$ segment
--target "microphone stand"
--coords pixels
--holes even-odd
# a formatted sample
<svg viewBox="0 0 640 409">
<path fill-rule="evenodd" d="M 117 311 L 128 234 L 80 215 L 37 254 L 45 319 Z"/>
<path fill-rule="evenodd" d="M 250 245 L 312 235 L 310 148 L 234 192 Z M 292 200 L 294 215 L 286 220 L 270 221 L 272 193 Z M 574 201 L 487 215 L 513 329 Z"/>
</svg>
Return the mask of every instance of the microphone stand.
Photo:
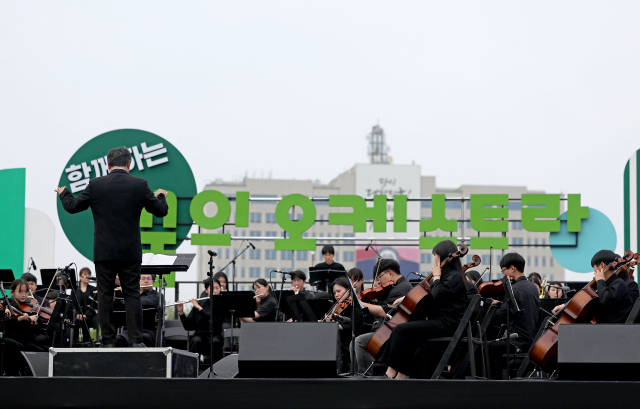
<svg viewBox="0 0 640 409">
<path fill-rule="evenodd" d="M 278 320 L 278 314 L 279 314 L 281 298 L 282 298 L 284 284 L 286 280 L 286 276 L 287 274 L 282 273 L 282 278 L 280 294 L 279 294 L 277 303 L 276 312 L 276 323 Z M 283 318 L 283 323 L 284 321 L 284 315 Z"/>
<path fill-rule="evenodd" d="M 233 290 L 237 292 L 236 283 L 235 285 L 236 269 L 236 261 L 245 251 L 251 247 L 252 247 L 251 243 L 249 242 L 245 248 L 240 252 L 226 265 L 220 270 L 223 271 L 231 264 L 233 264 L 233 268 L 232 279 Z M 233 327 L 233 322 L 231 324 Z"/>
<path fill-rule="evenodd" d="M 209 279 L 209 324 L 210 346 L 210 371 L 209 373 L 210 377 L 214 377 L 213 364 L 213 356 L 214 346 L 213 342 L 214 334 L 213 303 L 213 283 L 214 275 L 213 271 L 214 267 L 213 262 L 213 254 L 216 254 L 210 252 L 209 269 L 208 275 Z"/>
</svg>

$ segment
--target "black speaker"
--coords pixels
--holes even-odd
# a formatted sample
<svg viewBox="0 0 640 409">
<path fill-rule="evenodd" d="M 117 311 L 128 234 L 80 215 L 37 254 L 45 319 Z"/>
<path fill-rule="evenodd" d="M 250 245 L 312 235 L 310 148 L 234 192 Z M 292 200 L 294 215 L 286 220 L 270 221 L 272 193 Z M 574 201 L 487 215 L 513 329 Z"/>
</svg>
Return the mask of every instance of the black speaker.
<svg viewBox="0 0 640 409">
<path fill-rule="evenodd" d="M 236 378 L 238 375 L 238 354 L 232 354 L 213 364 L 213 370 L 215 374 L 214 378 L 224 379 L 231 378 Z M 198 378 L 210 378 L 210 368 L 208 367 Z"/>
<path fill-rule="evenodd" d="M 558 380 L 615 381 L 640 381 L 640 350 L 636 346 L 640 340 L 640 325 L 610 324 L 574 324 L 570 325 L 560 325 L 558 335 Z"/>
<path fill-rule="evenodd" d="M 25 360 L 31 373 L 30 377 L 31 376 L 38 377 L 48 377 L 49 365 L 49 352 L 29 352 L 23 351 L 21 353 Z"/>
<path fill-rule="evenodd" d="M 328 378 L 337 377 L 340 353 L 338 327 L 338 323 L 319 323 L 304 322 L 300 323 L 243 323 L 238 363 L 239 378 Z"/>
</svg>

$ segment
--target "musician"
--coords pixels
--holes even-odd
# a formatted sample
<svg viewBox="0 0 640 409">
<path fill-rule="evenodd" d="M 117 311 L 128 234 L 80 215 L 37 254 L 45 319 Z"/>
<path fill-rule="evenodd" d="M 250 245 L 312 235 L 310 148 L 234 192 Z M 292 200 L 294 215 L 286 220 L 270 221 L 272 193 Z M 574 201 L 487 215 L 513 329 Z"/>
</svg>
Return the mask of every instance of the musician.
<svg viewBox="0 0 640 409">
<path fill-rule="evenodd" d="M 302 270 L 297 270 L 293 272 L 292 281 L 292 287 L 288 290 L 293 291 L 297 294 L 303 294 L 307 300 L 309 299 L 313 299 L 314 295 L 311 291 L 306 290 L 304 286 L 306 282 L 306 275 Z"/>
<path fill-rule="evenodd" d="M 352 312 L 354 304 L 352 299 L 348 306 L 342 312 L 339 317 L 335 319 L 339 324 L 339 336 L 341 348 L 343 366 L 349 363 L 349 346 L 353 338 L 352 329 L 353 323 L 351 322 Z M 351 293 L 351 285 L 349 281 L 346 277 L 339 277 L 330 285 L 330 294 L 332 294 L 332 301 L 337 304 L 349 301 Z M 363 333 L 363 313 L 357 301 L 355 303 L 355 333 L 356 337 Z"/>
<path fill-rule="evenodd" d="M 466 310 L 467 296 L 465 284 L 466 280 L 462 272 L 462 266 L 459 258 L 455 258 L 441 268 L 440 263 L 450 255 L 458 251 L 457 245 L 448 239 L 437 244 L 432 251 L 435 261 L 432 270 L 434 280 L 430 290 L 433 297 L 433 307 L 429 312 L 429 316 L 427 320 L 412 321 L 400 324 L 395 327 L 381 355 L 380 361 L 388 365 L 385 377 L 400 379 L 405 379 L 410 372 L 416 351 L 425 340 L 453 335 Z M 402 303 L 403 298 L 399 298 L 394 304 Z"/>
<path fill-rule="evenodd" d="M 210 341 L 209 323 L 210 319 L 210 300 L 208 299 L 200 304 L 197 299 L 191 299 L 190 301 L 194 306 L 186 317 L 184 313 L 184 305 L 181 303 L 176 305 L 183 328 L 188 331 L 195 331 L 190 338 L 189 347 L 189 351 L 200 354 L 202 356 L 209 356 L 211 352 Z M 223 330 L 222 326 L 223 320 L 221 317 L 214 317 L 213 354 L 212 361 L 216 362 L 223 358 Z M 214 296 L 220 295 L 221 290 L 220 281 L 214 277 L 212 289 Z M 210 279 L 206 278 L 203 282 L 207 296 L 210 296 Z"/>
<path fill-rule="evenodd" d="M 276 318 L 276 314 L 275 312 L 277 305 L 274 294 L 266 280 L 260 277 L 259 279 L 255 280 L 253 284 L 254 293 L 259 297 L 256 297 L 257 309 L 254 313 L 254 317 L 244 317 L 240 318 L 240 322 L 274 322 Z"/>
<path fill-rule="evenodd" d="M 29 315 L 21 311 L 20 305 L 24 304 L 28 304 L 29 290 L 29 285 L 24 279 L 20 278 L 13 281 L 10 288 L 10 292 L 12 297 L 9 301 L 17 316 L 13 317 L 8 306 L 5 309 L 4 335 L 5 341 L 12 340 L 7 342 L 11 350 L 42 352 L 47 351 L 49 338 L 45 339 L 37 334 L 35 329 L 38 325 L 38 315 Z"/>
<path fill-rule="evenodd" d="M 341 264 L 334 261 L 335 253 L 335 248 L 331 245 L 325 245 L 322 249 L 322 254 L 324 262 L 316 265 L 315 268 L 319 270 L 344 271 L 346 271 L 345 267 Z M 319 282 L 317 285 L 317 291 L 326 291 L 326 288 L 324 282 Z"/>
<path fill-rule="evenodd" d="M 596 280 L 596 289 L 600 305 L 595 316 L 596 323 L 624 323 L 626 320 L 633 306 L 632 296 L 629 293 L 629 289 L 625 282 L 612 270 L 604 272 L 605 267 L 620 257 L 612 251 L 608 250 L 601 250 L 594 255 L 590 263 L 594 269 L 594 280 Z M 565 303 L 554 308 L 552 312 L 556 314 L 563 308 Z"/>
<path fill-rule="evenodd" d="M 535 273 L 531 273 L 528 277 L 527 279 L 535 285 L 538 291 L 539 297 L 542 297 L 543 291 L 542 281 L 539 277 L 539 274 Z"/>
<path fill-rule="evenodd" d="M 369 314 L 373 315 L 375 319 L 372 326 L 372 332 L 356 336 L 354 348 L 355 356 L 355 370 L 357 373 L 372 374 L 371 366 L 373 359 L 370 354 L 366 351 L 366 346 L 369 341 L 384 322 L 387 315 L 392 309 L 391 305 L 397 300 L 404 297 L 413 287 L 410 282 L 401 275 L 399 263 L 393 259 L 380 259 L 374 267 L 374 272 L 378 272 L 375 278 L 376 283 L 383 285 L 389 282 L 393 282 L 393 288 L 383 297 L 374 303 L 363 302 L 363 307 L 368 309 Z M 357 270 L 363 273 L 358 269 L 353 269 L 349 271 Z"/>
<path fill-rule="evenodd" d="M 228 291 L 228 278 L 226 274 L 222 271 L 220 271 L 214 274 L 214 279 L 218 279 L 219 283 L 220 283 L 221 291 Z"/>
<path fill-rule="evenodd" d="M 25 280 L 29 286 L 30 296 L 33 296 L 39 304 L 43 304 L 43 306 L 47 308 L 50 307 L 49 302 L 40 295 L 37 294 L 37 280 L 36 276 L 30 273 L 24 273 L 21 278 Z"/>
<path fill-rule="evenodd" d="M 364 281 L 363 276 L 363 272 L 358 268 L 357 267 L 350 269 L 347 273 L 347 277 L 351 279 L 353 286 L 355 287 L 356 293 L 358 296 L 362 291 L 362 289 Z"/>
<path fill-rule="evenodd" d="M 563 284 L 559 282 L 555 281 L 554 282 L 550 282 L 546 287 L 546 293 L 545 298 L 550 299 L 561 299 L 566 298 L 566 295 L 563 290 Z"/>
<path fill-rule="evenodd" d="M 84 267 L 79 271 L 80 282 L 77 293 L 78 300 L 84 314 L 82 314 L 78 311 L 75 318 L 80 321 L 86 320 L 89 327 L 98 329 L 98 321 L 96 312 L 92 307 L 91 309 L 92 301 L 96 288 L 90 284 L 91 271 L 88 267 Z"/>
<path fill-rule="evenodd" d="M 476 288 L 480 286 L 483 282 L 482 275 L 476 270 L 467 270 L 465 273 L 467 280 L 474 284 Z"/>
<path fill-rule="evenodd" d="M 140 274 L 140 297 L 141 305 L 143 310 L 152 309 L 157 310 L 160 306 L 160 294 L 152 288 L 155 280 L 155 274 Z M 143 344 L 147 347 L 154 347 L 156 339 L 156 323 L 154 319 L 153 321 L 143 321 L 143 332 L 142 336 Z M 116 337 L 116 347 L 126 347 L 130 346 L 129 339 L 129 333 L 128 328 Z"/>
<path fill-rule="evenodd" d="M 69 213 L 74 214 L 91 208 L 94 222 L 94 246 L 93 253 L 96 271 L 99 300 L 98 313 L 103 341 L 102 347 L 114 347 L 116 340 L 115 324 L 113 320 L 113 301 L 116 274 L 120 280 L 124 296 L 127 324 L 133 347 L 146 347 L 142 342 L 142 311 L 140 302 L 139 277 L 141 271 L 142 249 L 140 234 L 140 216 L 143 208 L 157 217 L 165 217 L 169 211 L 165 197 L 167 192 L 160 188 L 154 195 L 146 180 L 129 175 L 131 160 L 131 154 L 125 146 L 109 150 L 107 157 L 109 174 L 91 180 L 82 192 L 75 198 L 64 186 L 55 189 L 65 210 Z"/>
<path fill-rule="evenodd" d="M 620 278 L 624 281 L 627 286 L 629 294 L 634 304 L 639 297 L 640 297 L 640 293 L 638 283 L 634 281 L 633 276 L 629 274 L 629 270 L 625 268 Z"/>
<path fill-rule="evenodd" d="M 500 266 L 504 275 L 513 281 L 512 288 L 515 299 L 520 309 L 518 313 L 511 315 L 511 331 L 518 334 L 517 339 L 511 340 L 511 344 L 523 351 L 527 351 L 533 341 L 538 328 L 540 298 L 538 289 L 535 284 L 527 279 L 524 274 L 525 266 L 525 260 L 520 254 L 513 252 L 505 255 L 500 261 Z M 506 362 L 502 357 L 506 352 L 507 340 L 493 341 L 489 346 L 489 354 L 491 362 L 491 373 L 492 379 L 501 379 L 502 367 Z M 501 324 L 506 324 L 508 303 L 493 300 L 492 305 L 500 305 L 494 316 L 494 322 Z M 515 348 L 511 348 L 510 352 L 515 352 Z"/>
</svg>

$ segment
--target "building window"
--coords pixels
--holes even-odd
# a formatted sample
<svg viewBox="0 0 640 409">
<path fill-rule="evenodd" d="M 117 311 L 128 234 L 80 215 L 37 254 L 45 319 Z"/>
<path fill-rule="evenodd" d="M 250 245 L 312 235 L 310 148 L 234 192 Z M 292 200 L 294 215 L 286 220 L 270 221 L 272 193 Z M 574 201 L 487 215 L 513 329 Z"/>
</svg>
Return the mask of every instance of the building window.
<svg viewBox="0 0 640 409">
<path fill-rule="evenodd" d="M 270 260 L 275 260 L 276 258 L 276 251 L 274 250 L 265 250 L 265 259 Z"/>
<path fill-rule="evenodd" d="M 523 229 L 521 221 L 513 221 L 512 224 L 512 228 L 515 230 L 521 230 Z"/>
<path fill-rule="evenodd" d="M 272 271 L 277 270 L 274 268 L 265 268 L 265 275 L 263 276 L 268 277 L 270 276 Z"/>
<path fill-rule="evenodd" d="M 281 260 L 292 260 L 292 252 L 290 251 L 281 251 Z"/>
<path fill-rule="evenodd" d="M 249 277 L 255 278 L 256 277 L 260 277 L 260 268 L 250 268 L 249 271 Z"/>
<path fill-rule="evenodd" d="M 542 239 L 542 241 L 541 239 L 542 245 L 546 245 L 546 239 Z"/>
<path fill-rule="evenodd" d="M 241 277 L 245 277 L 245 269 L 243 266 L 240 270 L 240 273 Z"/>
<path fill-rule="evenodd" d="M 343 252 L 343 261 L 346 262 L 351 262 L 355 261 L 355 253 L 353 252 Z"/>
<path fill-rule="evenodd" d="M 546 266 L 546 257 L 542 257 L 542 266 Z"/>
<path fill-rule="evenodd" d="M 230 255 L 230 251 L 231 250 L 227 249 L 225 251 L 225 258 L 227 259 L 231 258 L 229 257 Z"/>
<path fill-rule="evenodd" d="M 261 232 L 259 231 L 250 231 L 250 237 L 259 237 L 261 236 Z"/>
<path fill-rule="evenodd" d="M 296 254 L 296 259 L 299 260 L 307 260 L 308 254 L 308 252 L 306 251 L 298 251 Z"/>
<path fill-rule="evenodd" d="M 334 261 L 336 261 L 337 263 L 339 254 L 337 251 L 334 256 Z"/>
<path fill-rule="evenodd" d="M 266 233 L 265 231 L 265 236 L 268 237 L 277 237 L 277 232 L 275 231 L 267 231 Z"/>
<path fill-rule="evenodd" d="M 549 263 L 550 267 L 553 267 L 554 265 L 554 258 L 552 257 L 549 258 Z"/>
<path fill-rule="evenodd" d="M 257 250 L 250 250 L 250 259 L 260 259 L 261 257 L 261 250 L 259 249 L 255 249 Z"/>
<path fill-rule="evenodd" d="M 421 263 L 431 264 L 432 255 L 430 254 L 425 253 L 421 254 Z"/>
<path fill-rule="evenodd" d="M 481 256 L 482 264 L 489 265 L 490 265 L 490 256 L 486 255 L 482 255 L 484 256 Z"/>
<path fill-rule="evenodd" d="M 529 256 L 528 255 L 527 260 L 526 264 L 528 265 L 531 265 L 531 257 Z"/>
<path fill-rule="evenodd" d="M 538 257 L 536 257 L 538 256 L 534 257 L 534 266 L 536 266 L 537 268 L 538 264 Z"/>
<path fill-rule="evenodd" d="M 260 223 L 261 221 L 261 213 L 250 213 L 250 222 L 253 223 Z"/>
<path fill-rule="evenodd" d="M 534 244 L 537 245 L 538 245 L 538 239 L 534 239 Z"/>
<path fill-rule="evenodd" d="M 265 215 L 266 223 L 276 223 L 276 220 L 275 213 L 266 213 Z"/>
</svg>

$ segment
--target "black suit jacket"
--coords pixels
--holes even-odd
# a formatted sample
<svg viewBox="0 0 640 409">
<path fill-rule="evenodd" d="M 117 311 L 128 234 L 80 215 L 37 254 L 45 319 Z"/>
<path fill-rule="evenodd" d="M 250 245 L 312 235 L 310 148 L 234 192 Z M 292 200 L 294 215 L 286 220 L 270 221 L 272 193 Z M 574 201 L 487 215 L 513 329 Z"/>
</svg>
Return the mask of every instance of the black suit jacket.
<svg viewBox="0 0 640 409">
<path fill-rule="evenodd" d="M 140 230 L 140 216 L 143 208 L 157 217 L 164 217 L 169 212 L 165 197 L 161 194 L 155 197 L 146 180 L 129 175 L 124 169 L 114 169 L 108 175 L 92 179 L 84 190 L 79 196 L 75 198 L 66 188 L 60 195 L 60 199 L 65 210 L 72 214 L 91 208 L 94 221 L 94 262 L 103 261 L 142 261 L 142 250 Z"/>
</svg>

